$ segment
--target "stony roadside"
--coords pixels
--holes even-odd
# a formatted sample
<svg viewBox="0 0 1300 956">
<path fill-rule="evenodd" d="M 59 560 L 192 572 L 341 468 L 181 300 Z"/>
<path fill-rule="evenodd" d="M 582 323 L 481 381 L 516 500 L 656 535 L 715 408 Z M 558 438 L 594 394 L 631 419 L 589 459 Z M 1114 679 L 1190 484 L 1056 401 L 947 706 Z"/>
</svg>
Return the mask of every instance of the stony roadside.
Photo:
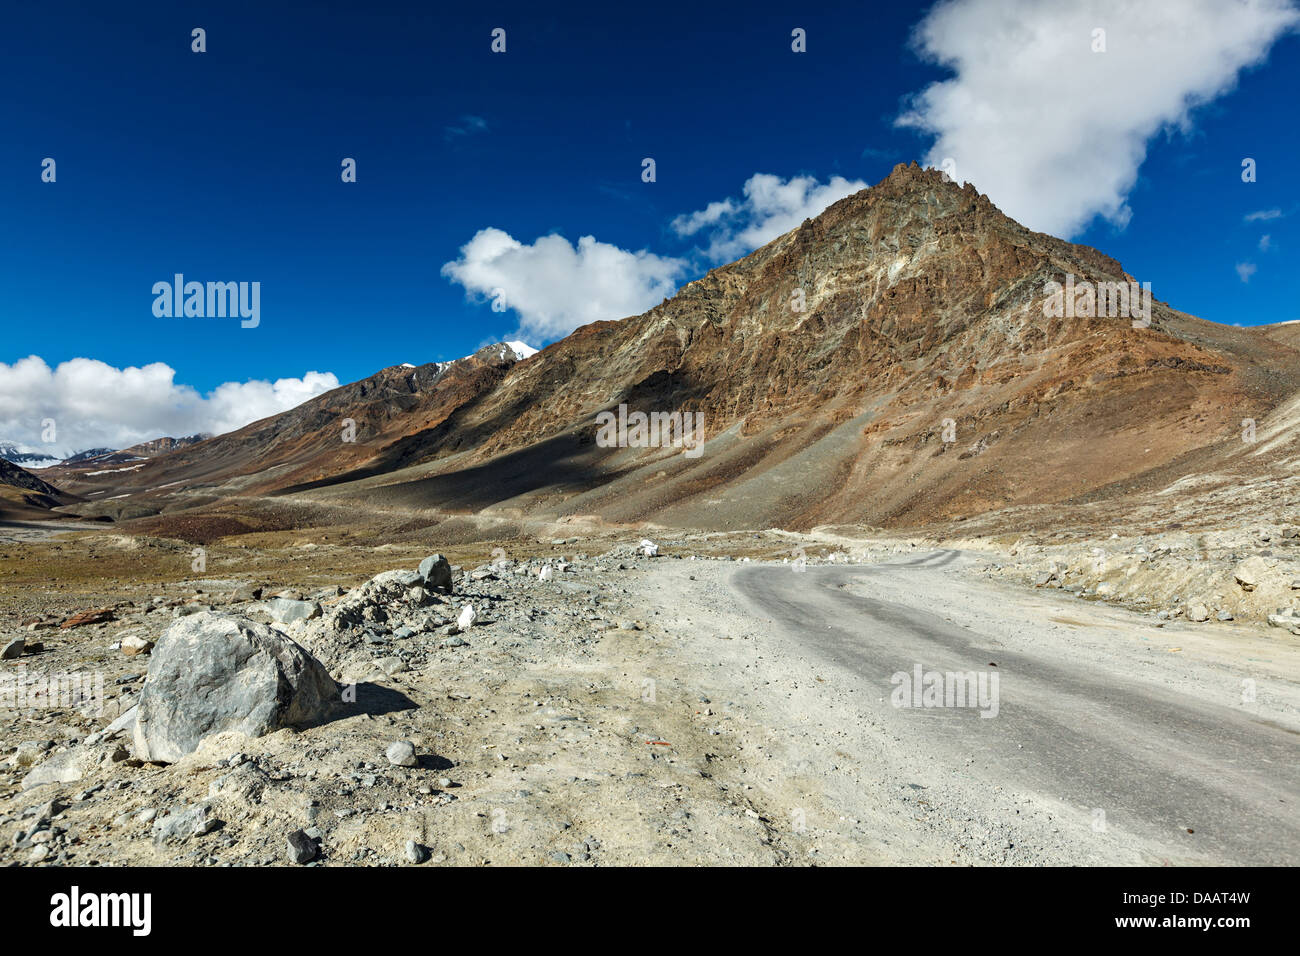
<svg viewBox="0 0 1300 956">
<path fill-rule="evenodd" d="M 50 675 L 94 675 L 103 682 L 103 707 L 46 706 L 0 709 L 6 752 L 0 759 L 0 860 L 19 865 L 487 865 L 772 864 L 863 861 L 871 854 L 856 841 L 813 846 L 786 805 L 773 805 L 748 781 L 771 757 L 749 744 L 764 733 L 687 668 L 658 609 L 630 597 L 670 557 L 649 557 L 632 542 L 594 557 L 579 553 L 548 559 L 510 559 L 456 572 L 449 591 L 426 586 L 407 568 L 349 585 L 261 594 L 255 582 L 211 577 L 177 587 L 190 595 L 110 600 L 84 623 L 63 629 L 63 612 L 8 627 L 9 636 L 51 645 L 5 662 L 4 676 L 35 686 Z M 280 629 L 314 654 L 359 701 L 350 714 L 302 729 L 285 728 L 261 737 L 219 734 L 173 764 L 142 762 L 130 726 L 115 726 L 137 701 L 154 645 L 173 624 L 194 614 L 236 615 Z"/>
<path fill-rule="evenodd" d="M 1151 615 L 1157 626 L 1178 621 L 1194 624 L 1211 622 L 1275 628 L 1288 635 L 1300 635 L 1300 527 L 1275 523 L 1210 532 L 1169 531 L 1162 534 L 1119 536 L 1073 543 L 1015 542 L 982 569 L 985 576 L 1038 588 L 1057 589 L 1083 600 L 1116 604 Z M 980 547 L 980 543 L 962 542 L 958 545 Z"/>
</svg>

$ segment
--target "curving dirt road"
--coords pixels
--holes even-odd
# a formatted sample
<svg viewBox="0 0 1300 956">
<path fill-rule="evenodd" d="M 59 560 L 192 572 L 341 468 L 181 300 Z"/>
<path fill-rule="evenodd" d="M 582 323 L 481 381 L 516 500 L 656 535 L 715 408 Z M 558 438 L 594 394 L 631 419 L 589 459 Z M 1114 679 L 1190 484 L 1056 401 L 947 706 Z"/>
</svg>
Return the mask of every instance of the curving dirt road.
<svg viewBox="0 0 1300 956">
<path fill-rule="evenodd" d="M 960 765 L 973 752 L 980 757 L 967 771 L 973 784 L 1012 785 L 1092 809 L 1096 827 L 1122 827 L 1171 857 L 1188 853 L 1220 863 L 1295 865 L 1300 859 L 1300 734 L 1268 717 L 1216 701 L 1200 684 L 1207 679 L 1220 690 L 1249 678 L 1249 664 L 1209 674 L 1190 673 L 1192 686 L 1170 687 L 1162 670 L 1143 665 L 1131 653 L 1082 654 L 1034 632 L 1037 623 L 1011 600 L 983 611 L 1001 614 L 975 621 L 952 615 L 943 598 L 952 585 L 940 572 L 968 566 L 979 559 L 956 552 L 936 552 L 901 563 L 851 567 L 812 567 L 798 574 L 785 567 L 756 566 L 739 569 L 732 586 L 777 629 L 773 635 L 858 681 L 862 702 L 905 744 L 941 764 Z M 921 691 L 912 690 L 918 664 L 924 673 L 976 673 L 977 682 L 962 681 L 967 706 L 924 706 Z M 928 703 L 960 704 L 955 691 L 946 700 L 935 692 Z"/>
<path fill-rule="evenodd" d="M 681 666 L 743 718 L 735 749 L 751 785 L 775 818 L 807 819 L 806 844 L 821 847 L 817 860 L 842 862 L 1061 865 L 1225 864 L 1296 865 L 1300 857 L 1300 651 L 1295 640 L 1278 632 L 1218 624 L 1173 624 L 1057 591 L 1018 588 L 981 573 L 988 556 L 944 550 L 871 565 L 825 566 L 674 562 L 645 583 L 666 628 L 688 634 L 677 647 Z M 946 696 L 952 676 L 974 675 L 968 700 Z M 943 685 L 927 698 L 924 688 L 934 680 Z"/>
</svg>

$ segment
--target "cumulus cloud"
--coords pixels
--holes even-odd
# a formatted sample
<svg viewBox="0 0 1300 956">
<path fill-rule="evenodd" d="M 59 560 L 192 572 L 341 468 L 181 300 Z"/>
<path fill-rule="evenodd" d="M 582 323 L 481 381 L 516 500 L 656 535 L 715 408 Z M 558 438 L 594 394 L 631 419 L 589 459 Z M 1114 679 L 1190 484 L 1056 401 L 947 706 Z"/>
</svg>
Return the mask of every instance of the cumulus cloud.
<svg viewBox="0 0 1300 956">
<path fill-rule="evenodd" d="M 490 302 L 497 311 L 512 309 L 519 315 L 519 336 L 544 341 L 558 338 L 587 323 L 639 314 L 674 293 L 687 264 L 681 259 L 662 257 L 647 251 L 631 252 L 584 235 L 575 246 L 562 236 L 549 234 L 526 245 L 498 228 L 480 230 L 461 250 L 458 258 L 443 265 L 442 274 L 463 286 L 471 299 Z"/>
<path fill-rule="evenodd" d="M 675 293 L 680 283 L 701 256 L 713 262 L 729 260 L 749 252 L 825 210 L 832 203 L 867 186 L 837 176 L 824 183 L 806 175 L 785 180 L 770 174 L 756 174 L 743 184 L 743 198 L 729 198 L 709 203 L 704 209 L 675 217 L 671 226 L 680 237 L 701 235 L 708 247 L 693 254 L 692 260 L 658 255 L 645 250 L 632 252 L 584 235 L 575 246 L 562 236 L 548 235 L 526 245 L 499 228 L 482 229 L 461 249 L 458 258 L 442 265 L 441 274 L 464 287 L 470 300 L 490 303 L 498 311 L 513 310 L 519 317 L 519 335 L 544 341 L 559 338 L 588 323 L 640 314 Z"/>
<path fill-rule="evenodd" d="M 76 357 L 53 368 L 35 354 L 9 365 L 0 362 L 0 439 L 62 457 L 93 447 L 123 448 L 150 439 L 199 433 L 220 434 L 288 409 L 340 385 L 333 373 L 308 372 L 301 378 L 224 383 L 205 395 L 192 387 L 175 382 L 175 371 L 163 362 L 119 369 L 97 360 Z M 54 442 L 45 441 L 46 419 L 54 422 Z"/>
<path fill-rule="evenodd" d="M 913 40 L 922 57 L 953 70 L 954 77 L 932 84 L 913 97 L 897 123 L 935 136 L 926 161 L 937 168 L 951 158 L 959 181 L 971 181 L 1009 215 L 1035 229 L 1063 236 L 1076 235 L 1098 215 L 1122 227 L 1131 214 L 1125 201 L 1145 157 L 1147 141 L 1163 129 L 1191 130 L 1191 110 L 1232 90 L 1241 71 L 1264 61 L 1273 42 L 1300 22 L 1293 0 L 1096 0 L 946 0 L 933 8 L 917 27 Z M 1105 52 L 1093 52 L 1101 40 Z"/>
<path fill-rule="evenodd" d="M 1252 276 L 1256 273 L 1258 268 L 1256 264 L 1248 262 L 1236 263 L 1235 268 L 1241 282 L 1248 283 Z"/>
<path fill-rule="evenodd" d="M 831 204 L 866 187 L 866 183 L 837 176 L 822 184 L 812 176 L 798 176 L 785 180 L 775 175 L 758 173 L 750 177 L 743 185 L 743 199 L 728 199 L 712 202 L 702 210 L 678 216 L 671 224 L 679 236 L 704 235 L 709 242 L 704 254 L 714 262 L 727 261 L 748 253 L 821 213 Z"/>
</svg>

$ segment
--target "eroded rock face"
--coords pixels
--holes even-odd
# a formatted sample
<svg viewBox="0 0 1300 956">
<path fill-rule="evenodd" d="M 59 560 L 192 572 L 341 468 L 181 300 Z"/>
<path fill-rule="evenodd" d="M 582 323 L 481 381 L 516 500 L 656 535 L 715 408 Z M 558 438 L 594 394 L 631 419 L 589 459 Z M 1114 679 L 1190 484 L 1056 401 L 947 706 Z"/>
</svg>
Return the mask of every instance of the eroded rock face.
<svg viewBox="0 0 1300 956">
<path fill-rule="evenodd" d="M 328 717 L 340 701 L 339 688 L 319 661 L 279 631 L 242 617 L 202 611 L 172 622 L 155 647 L 138 705 L 134 736 L 136 754 L 140 759 L 171 763 L 194 751 L 205 736 L 224 731 L 236 731 L 257 737 L 285 727 L 310 725 Z"/>
</svg>

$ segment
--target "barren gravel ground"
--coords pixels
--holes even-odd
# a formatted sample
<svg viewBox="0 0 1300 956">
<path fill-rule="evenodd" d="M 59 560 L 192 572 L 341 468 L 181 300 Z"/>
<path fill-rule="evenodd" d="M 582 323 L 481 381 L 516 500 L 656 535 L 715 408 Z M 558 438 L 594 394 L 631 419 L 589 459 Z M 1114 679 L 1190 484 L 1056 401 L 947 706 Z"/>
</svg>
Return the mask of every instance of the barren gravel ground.
<svg viewBox="0 0 1300 956">
<path fill-rule="evenodd" d="M 435 864 L 762 864 L 873 859 L 853 839 L 822 842 L 792 829 L 785 806 L 770 806 L 758 780 L 773 774 L 764 734 L 731 699 L 711 697 L 691 647 L 699 635 L 664 626 L 662 609 L 638 602 L 637 578 L 658 576 L 671 559 L 575 560 L 550 583 L 523 572 L 473 581 L 460 574 L 445 614 L 473 602 L 482 620 L 454 644 L 441 627 L 372 647 L 362 641 L 334 675 L 359 680 L 360 713 L 299 732 L 286 730 L 258 739 L 217 737 L 177 764 L 161 767 L 132 759 L 128 735 L 90 747 L 84 740 L 131 706 L 148 658 L 123 656 L 113 644 L 127 630 L 156 638 L 188 603 L 265 618 L 253 602 L 239 599 L 220 550 L 213 550 L 223 576 L 123 588 L 114 596 L 99 583 L 69 602 L 33 588 L 7 597 L 6 631 L 40 606 L 51 621 L 86 603 L 116 605 L 116 620 L 65 630 L 48 627 L 19 632 L 46 645 L 39 653 L 5 663 L 6 675 L 23 680 L 68 673 L 101 674 L 109 700 L 102 714 L 87 715 L 67 706 L 1 710 L 10 758 L 0 774 L 0 858 L 21 864 L 284 864 L 287 834 L 303 828 L 317 836 L 322 864 L 405 864 L 404 843 L 417 841 Z M 204 803 L 221 823 L 210 832 L 179 841 L 155 839 L 157 821 Z M 96 755 L 79 780 L 22 790 L 25 774 L 71 752 Z M 55 544 L 66 569 L 87 556 L 126 546 L 110 539 Z M 415 768 L 389 766 L 384 749 L 399 738 L 414 742 L 420 761 Z M 139 558 L 170 564 L 187 554 L 155 543 Z M 279 581 L 289 554 L 241 555 L 244 564 L 279 565 Z M 346 674 L 365 653 L 374 656 L 371 680 Z M 412 564 L 387 550 L 365 559 L 400 566 Z M 314 566 L 349 559 L 316 554 Z"/>
<path fill-rule="evenodd" d="M 128 629 L 156 638 L 187 602 L 268 619 L 238 586 L 269 581 L 329 606 L 378 570 L 413 567 L 422 552 L 407 547 L 212 547 L 205 576 L 176 577 L 175 566 L 190 561 L 188 546 L 105 535 L 4 545 L 0 568 L 26 569 L 0 593 L 0 626 L 47 647 L 3 665 L 5 677 L 92 671 L 102 675 L 110 703 L 100 716 L 57 707 L 0 710 L 6 754 L 0 754 L 0 861 L 22 864 L 286 864 L 287 834 L 305 828 L 320 845 L 314 865 L 407 865 L 407 840 L 426 848 L 424 865 L 888 864 L 1296 863 L 1294 735 L 1300 728 L 1296 638 L 1276 629 L 1154 624 L 1132 612 L 987 577 L 987 555 L 954 557 L 898 541 L 865 542 L 864 567 L 817 566 L 798 574 L 778 556 L 813 538 L 766 533 L 661 538 L 663 557 L 630 557 L 632 539 L 503 545 L 519 561 L 473 576 L 461 573 L 451 597 L 422 612 L 437 619 L 409 636 L 315 647 L 337 678 L 360 679 L 358 709 L 325 725 L 253 739 L 218 737 L 170 767 L 133 760 L 129 735 L 90 746 L 83 741 L 132 703 L 149 658 L 125 656 L 112 645 Z M 890 705 L 890 675 L 918 663 L 942 669 L 1000 670 L 1001 714 L 985 721 L 972 711 L 898 709 Z M 21 790 L 26 773 L 69 752 L 98 754 L 78 780 Z M 158 821 L 201 804 L 220 822 L 209 833 L 156 840 Z M 71 610 L 116 604 L 116 620 L 70 629 L 19 627 L 34 611 L 51 624 Z M 473 602 L 481 619 L 456 643 L 441 624 Z M 415 743 L 417 767 L 391 766 L 384 751 L 396 739 Z M 564 554 L 570 567 L 541 582 L 535 570 Z M 38 586 L 45 568 L 62 569 L 67 582 Z M 1242 679 L 1255 681 L 1255 701 L 1242 704 Z"/>
</svg>

